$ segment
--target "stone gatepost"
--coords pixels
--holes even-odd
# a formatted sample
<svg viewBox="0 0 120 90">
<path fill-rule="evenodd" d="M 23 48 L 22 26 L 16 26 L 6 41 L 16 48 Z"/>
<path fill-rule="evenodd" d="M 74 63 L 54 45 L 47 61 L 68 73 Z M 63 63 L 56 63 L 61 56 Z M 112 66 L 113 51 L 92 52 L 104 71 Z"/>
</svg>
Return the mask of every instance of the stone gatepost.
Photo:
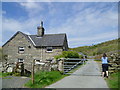
<svg viewBox="0 0 120 90">
<path fill-rule="evenodd" d="M 58 70 L 61 72 L 65 71 L 64 70 L 64 59 L 60 59 L 58 63 Z"/>
</svg>

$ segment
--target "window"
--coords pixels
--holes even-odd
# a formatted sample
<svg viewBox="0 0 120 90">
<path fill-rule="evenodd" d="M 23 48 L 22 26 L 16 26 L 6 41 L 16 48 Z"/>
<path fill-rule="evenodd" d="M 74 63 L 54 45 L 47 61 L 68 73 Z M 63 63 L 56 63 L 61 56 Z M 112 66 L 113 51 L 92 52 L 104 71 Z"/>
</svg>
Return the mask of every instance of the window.
<svg viewBox="0 0 120 90">
<path fill-rule="evenodd" d="M 18 53 L 24 53 L 24 47 L 19 47 L 18 49 Z"/>
<path fill-rule="evenodd" d="M 31 48 L 31 46 L 28 46 L 28 48 Z"/>
<path fill-rule="evenodd" d="M 63 51 L 65 51 L 65 47 L 63 47 Z"/>
<path fill-rule="evenodd" d="M 45 52 L 53 52 L 52 49 L 54 48 L 50 47 L 47 47 L 47 51 Z"/>
<path fill-rule="evenodd" d="M 18 58 L 18 62 L 21 63 L 25 62 L 24 61 L 24 59 Z"/>
</svg>

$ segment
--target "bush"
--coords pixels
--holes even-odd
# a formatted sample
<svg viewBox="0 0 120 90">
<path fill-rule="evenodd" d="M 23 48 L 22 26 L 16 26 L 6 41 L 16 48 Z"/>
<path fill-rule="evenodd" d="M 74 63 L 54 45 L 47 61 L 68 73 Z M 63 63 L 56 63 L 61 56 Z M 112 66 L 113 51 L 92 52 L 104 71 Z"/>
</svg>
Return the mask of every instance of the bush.
<svg viewBox="0 0 120 90">
<path fill-rule="evenodd" d="M 59 55 L 55 56 L 55 59 L 64 58 L 79 58 L 79 54 L 77 52 L 73 51 L 63 51 L 61 55 Z"/>
<path fill-rule="evenodd" d="M 57 55 L 53 57 L 56 59 L 63 58 L 64 57 L 61 53 L 61 55 Z"/>
</svg>

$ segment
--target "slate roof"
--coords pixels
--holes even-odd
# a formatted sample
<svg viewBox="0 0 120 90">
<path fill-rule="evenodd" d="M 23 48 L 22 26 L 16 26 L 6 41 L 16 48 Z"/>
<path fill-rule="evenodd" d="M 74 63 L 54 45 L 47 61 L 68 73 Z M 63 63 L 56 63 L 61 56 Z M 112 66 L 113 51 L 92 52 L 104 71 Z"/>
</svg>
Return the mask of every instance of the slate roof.
<svg viewBox="0 0 120 90">
<path fill-rule="evenodd" d="M 32 39 L 30 40 L 34 40 L 33 41 L 36 46 L 63 46 L 66 34 L 46 34 L 42 37 L 38 37 L 37 35 L 31 35 L 27 36 Z"/>
<path fill-rule="evenodd" d="M 7 43 L 19 33 L 23 34 L 35 47 L 46 46 L 63 46 L 64 44 L 64 42 L 66 38 L 66 34 L 65 33 L 63 34 L 46 34 L 42 37 L 38 37 L 37 35 L 28 35 L 23 33 L 19 31 L 15 34 L 15 35 L 8 40 L 3 46 Z"/>
</svg>

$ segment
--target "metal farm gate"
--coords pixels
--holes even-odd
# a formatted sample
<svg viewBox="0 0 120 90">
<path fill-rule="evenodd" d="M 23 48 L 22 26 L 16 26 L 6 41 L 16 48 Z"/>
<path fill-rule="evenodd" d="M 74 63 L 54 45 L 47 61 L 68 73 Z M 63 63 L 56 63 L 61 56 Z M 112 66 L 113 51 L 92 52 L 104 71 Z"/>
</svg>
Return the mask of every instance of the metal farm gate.
<svg viewBox="0 0 120 90">
<path fill-rule="evenodd" d="M 71 74 L 69 72 L 73 69 L 77 67 L 78 65 L 83 64 L 83 59 L 75 58 L 67 58 L 69 59 L 64 59 L 63 64 L 63 68 L 64 74 Z"/>
</svg>

